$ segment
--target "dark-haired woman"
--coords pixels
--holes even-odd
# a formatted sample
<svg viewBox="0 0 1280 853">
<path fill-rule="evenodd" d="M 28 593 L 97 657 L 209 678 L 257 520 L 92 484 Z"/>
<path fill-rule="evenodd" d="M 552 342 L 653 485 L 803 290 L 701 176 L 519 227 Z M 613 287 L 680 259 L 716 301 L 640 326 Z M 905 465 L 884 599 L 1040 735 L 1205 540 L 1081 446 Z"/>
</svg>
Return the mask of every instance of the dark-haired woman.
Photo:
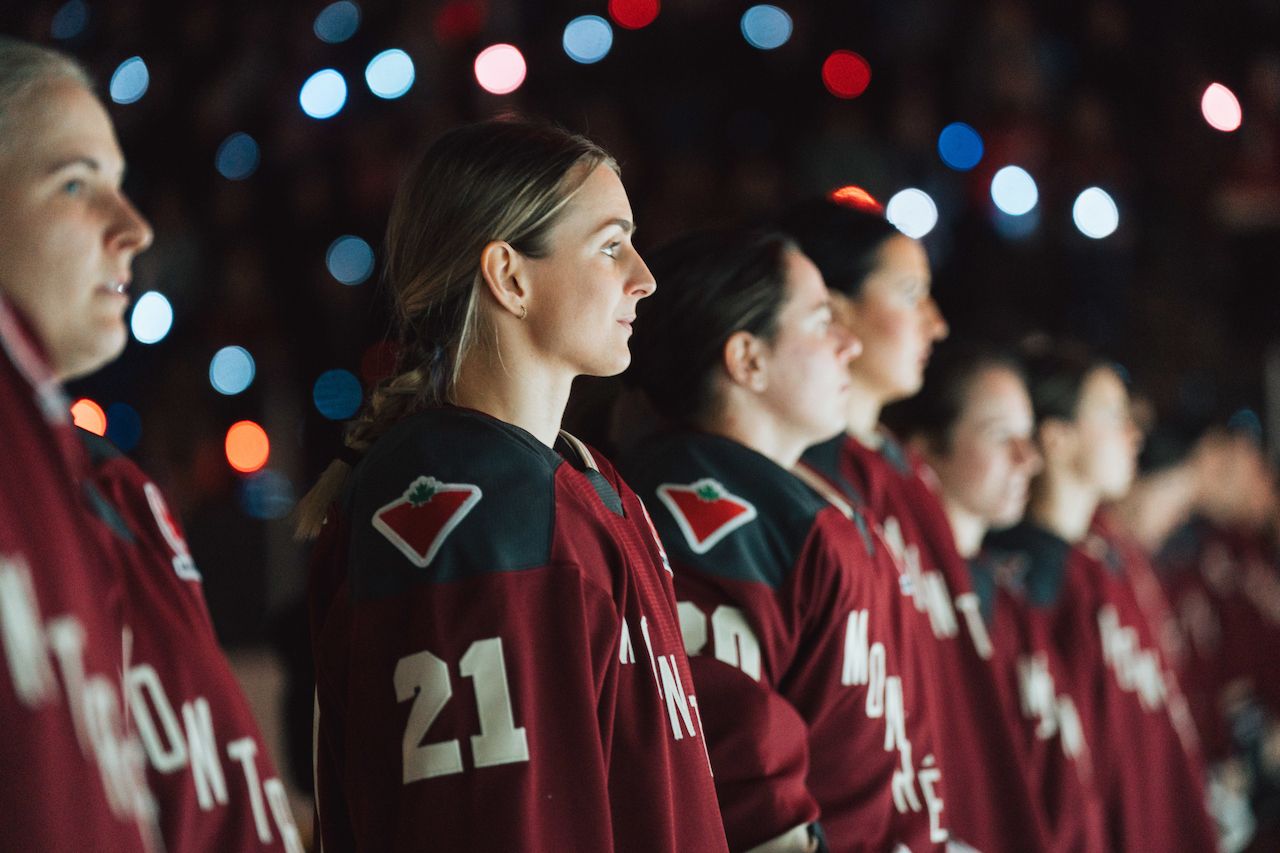
<svg viewBox="0 0 1280 853">
<path fill-rule="evenodd" d="M 901 234 L 876 210 L 831 199 L 819 198 L 799 205 L 782 216 L 782 226 L 814 261 L 832 291 L 838 316 L 863 343 L 863 355 L 852 363 L 847 432 L 807 450 L 803 464 L 852 496 L 879 525 L 903 568 L 901 591 L 907 598 L 926 661 L 925 708 L 936 717 L 948 823 L 953 837 L 988 853 L 1042 848 L 1043 840 L 1032 797 L 1012 746 L 989 660 L 990 648 L 965 562 L 956 551 L 945 511 L 928 474 L 879 422 L 884 405 L 917 394 L 933 346 L 949 332 L 930 293 L 931 270 L 922 244 Z"/>
<path fill-rule="evenodd" d="M 1042 816 L 1046 851 L 1106 851 L 1102 805 L 1093 776 L 1090 743 L 1086 740 L 1075 699 L 1066 692 L 1065 662 L 1043 615 L 1047 608 L 1041 584 L 1030 584 L 1020 561 L 999 562 L 980 549 L 988 530 L 1012 527 L 1024 516 L 1030 480 L 1041 464 L 1034 442 L 1034 413 L 1020 366 L 1012 357 L 978 345 L 947 343 L 932 357 L 919 395 L 885 410 L 885 419 L 926 464 L 936 480 L 958 553 L 968 561 L 992 648 L 990 660 L 1010 724 Z"/>
<path fill-rule="evenodd" d="M 313 564 L 311 598 L 318 709 L 317 786 L 319 828 L 324 849 L 518 851 L 715 851 L 726 849 L 689 669 L 681 641 L 670 575 L 641 503 L 608 463 L 558 427 L 576 375 L 612 375 L 626 368 L 636 304 L 654 291 L 654 280 L 632 244 L 633 216 L 614 161 L 586 139 L 525 122 L 497 121 L 455 129 L 437 140 L 403 182 L 389 222 L 387 268 L 403 351 L 399 372 L 378 389 L 346 436 L 351 458 L 333 464 L 300 509 L 303 535 L 324 527 Z"/>
<path fill-rule="evenodd" d="M 1097 518 L 1099 504 L 1125 495 L 1134 476 L 1139 434 L 1130 416 L 1127 388 L 1112 366 L 1084 352 L 1062 346 L 1036 355 L 1027 361 L 1028 384 L 1036 417 L 1036 438 L 1045 465 L 1032 484 L 1026 521 L 987 538 L 992 561 L 1017 564 L 1036 619 L 1045 621 L 1064 667 L 1062 688 L 1078 709 L 1086 742 L 1092 747 L 1094 777 L 1104 809 L 1109 849 L 1190 851 L 1215 850 L 1217 840 L 1206 810 L 1203 773 L 1189 713 L 1130 577 L 1132 559 Z"/>
<path fill-rule="evenodd" d="M 833 321 L 829 295 L 815 266 L 784 237 L 761 233 L 729 231 L 689 235 L 657 253 L 654 266 L 664 286 L 642 310 L 629 377 L 671 427 L 643 440 L 628 453 L 623 469 L 649 505 L 675 571 L 681 623 L 694 670 L 730 848 L 736 850 L 800 851 L 813 849 L 818 818 L 831 851 L 937 848 L 946 840 L 937 764 L 917 695 L 919 662 L 896 589 L 898 577 L 885 545 L 837 492 L 815 477 L 809 485 L 790 471 L 806 446 L 843 430 L 855 339 Z"/>
</svg>

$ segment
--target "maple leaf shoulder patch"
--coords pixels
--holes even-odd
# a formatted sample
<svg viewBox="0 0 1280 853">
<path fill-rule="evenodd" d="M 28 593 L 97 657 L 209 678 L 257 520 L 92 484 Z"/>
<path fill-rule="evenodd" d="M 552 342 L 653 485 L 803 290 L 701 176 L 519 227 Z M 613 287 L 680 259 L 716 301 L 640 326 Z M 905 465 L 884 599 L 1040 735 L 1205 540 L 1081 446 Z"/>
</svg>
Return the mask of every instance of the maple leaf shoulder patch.
<svg viewBox="0 0 1280 853">
<path fill-rule="evenodd" d="M 481 489 L 477 485 L 456 483 L 443 483 L 431 476 L 419 476 L 410 483 L 403 494 L 375 511 L 371 524 L 415 565 L 422 568 L 428 566 L 448 537 L 482 498 Z"/>
<path fill-rule="evenodd" d="M 702 555 L 731 533 L 755 519 L 758 513 L 751 503 L 728 492 L 722 484 L 712 478 L 704 478 L 686 485 L 669 483 L 658 486 L 656 491 L 659 498 L 671 513 L 693 552 Z"/>
</svg>

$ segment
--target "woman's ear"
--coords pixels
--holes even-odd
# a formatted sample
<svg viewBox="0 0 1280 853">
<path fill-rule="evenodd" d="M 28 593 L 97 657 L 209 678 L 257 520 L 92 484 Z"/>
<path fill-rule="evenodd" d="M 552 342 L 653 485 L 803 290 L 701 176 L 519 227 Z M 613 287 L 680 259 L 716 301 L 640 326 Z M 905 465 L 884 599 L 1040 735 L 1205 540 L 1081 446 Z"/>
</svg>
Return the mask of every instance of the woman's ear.
<svg viewBox="0 0 1280 853">
<path fill-rule="evenodd" d="M 730 379 L 736 384 L 753 392 L 760 393 L 768 388 L 767 362 L 767 352 L 762 340 L 747 331 L 739 331 L 731 335 L 724 345 L 723 362 Z"/>
<path fill-rule="evenodd" d="M 492 241 L 486 245 L 482 251 L 480 266 L 481 275 L 490 293 L 502 308 L 521 319 L 527 314 L 529 290 L 524 280 L 527 272 L 523 256 L 506 241 Z"/>
</svg>

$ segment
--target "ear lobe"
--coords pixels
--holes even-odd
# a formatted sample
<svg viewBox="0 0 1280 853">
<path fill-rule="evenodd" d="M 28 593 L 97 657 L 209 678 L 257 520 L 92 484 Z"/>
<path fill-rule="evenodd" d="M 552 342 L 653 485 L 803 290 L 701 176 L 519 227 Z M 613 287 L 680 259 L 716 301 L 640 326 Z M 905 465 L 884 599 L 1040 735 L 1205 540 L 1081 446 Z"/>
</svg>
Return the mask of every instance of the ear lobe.
<svg viewBox="0 0 1280 853">
<path fill-rule="evenodd" d="M 767 387 L 767 373 L 765 355 L 760 340 L 747 331 L 740 331 L 735 333 L 726 341 L 723 352 L 723 361 L 726 371 L 733 382 L 756 393 L 763 392 Z"/>
<path fill-rule="evenodd" d="M 480 262 L 481 275 L 490 293 L 501 307 L 519 318 L 527 312 L 528 289 L 523 282 L 524 272 L 524 257 L 506 241 L 492 241 L 486 245 L 482 251 Z"/>
</svg>

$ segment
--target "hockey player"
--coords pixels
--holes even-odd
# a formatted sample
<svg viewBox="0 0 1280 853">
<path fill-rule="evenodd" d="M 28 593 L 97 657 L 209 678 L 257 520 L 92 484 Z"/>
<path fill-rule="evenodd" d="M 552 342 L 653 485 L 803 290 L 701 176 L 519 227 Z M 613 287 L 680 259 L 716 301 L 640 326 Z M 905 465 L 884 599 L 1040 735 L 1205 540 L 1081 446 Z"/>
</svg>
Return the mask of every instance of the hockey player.
<svg viewBox="0 0 1280 853">
<path fill-rule="evenodd" d="M 102 554 L 94 514 L 102 499 L 87 480 L 87 459 L 74 434 L 60 382 L 93 371 L 117 355 L 125 343 L 124 315 L 132 258 L 150 244 L 151 230 L 119 189 L 124 162 L 109 119 L 80 68 L 60 54 L 0 36 L 0 431 L 7 445 L 0 471 L 0 831 L 6 849 L 38 851 L 136 851 L 155 847 L 154 805 L 145 787 L 142 748 L 127 728 L 120 673 L 124 664 L 120 639 L 127 606 L 119 572 Z"/>
<path fill-rule="evenodd" d="M 1064 663 L 1042 616 L 1049 606 L 1043 585 L 1028 586 L 1021 561 L 998 563 L 980 549 L 989 528 L 1007 528 L 1023 518 L 1030 479 L 1041 463 L 1033 442 L 1034 415 L 1020 367 L 1012 357 L 978 345 L 945 343 L 931 359 L 920 394 L 885 410 L 885 420 L 922 459 L 937 482 L 958 552 L 969 562 L 992 652 L 990 660 L 1042 818 L 1046 851 L 1106 851 L 1101 804 L 1092 775 L 1092 760 L 1073 698 L 1064 692 Z"/>
<path fill-rule="evenodd" d="M 883 534 L 905 569 L 900 591 L 909 598 L 927 664 L 924 707 L 937 718 L 939 760 L 946 769 L 944 792 L 952 837 L 988 853 L 1042 848 L 1043 844 L 1032 797 L 1011 745 L 1012 733 L 1006 725 L 989 660 L 990 651 L 966 563 L 956 551 L 951 530 L 936 489 L 918 463 L 878 421 L 884 405 L 917 394 L 932 346 L 947 335 L 947 326 L 930 294 L 931 272 L 923 246 L 897 231 L 877 209 L 844 201 L 845 193 L 800 204 L 781 217 L 781 226 L 816 263 L 835 296 L 837 314 L 863 343 L 863 356 L 852 363 L 847 432 L 808 450 L 802 463 L 857 498 L 869 516 L 883 526 Z"/>
<path fill-rule="evenodd" d="M 920 661 L 897 588 L 898 574 L 887 546 L 840 494 L 818 478 L 801 479 L 790 471 L 805 447 L 844 428 L 849 364 L 859 346 L 833 319 L 830 298 L 814 265 L 781 235 L 730 231 L 690 235 L 659 252 L 654 267 L 663 285 L 642 311 L 630 378 L 672 427 L 634 445 L 623 467 L 651 509 L 675 573 L 681 623 L 694 674 L 731 850 L 802 851 L 818 841 L 817 817 L 830 850 L 941 849 L 947 838 L 938 764 L 919 694 Z"/>
<path fill-rule="evenodd" d="M 1062 689 L 1074 700 L 1093 758 L 1095 780 L 1104 805 L 1110 849 L 1213 850 L 1217 840 L 1206 810 L 1203 773 L 1185 703 L 1127 576 L 1126 556 L 1094 521 L 1099 502 L 1123 496 L 1133 479 L 1139 435 L 1129 415 L 1127 388 L 1115 370 L 1106 363 L 1061 345 L 1028 360 L 1028 382 L 1037 420 L 1037 440 L 1045 466 L 1033 483 L 1026 522 L 988 538 L 988 550 L 999 559 L 1017 559 L 1024 567 L 1026 588 L 1048 604 L 1042 615 L 1065 666 Z"/>
<path fill-rule="evenodd" d="M 403 182 L 389 221 L 387 274 L 399 328 L 401 364 L 347 433 L 350 462 L 335 462 L 301 507 L 301 533 L 325 527 L 315 551 L 310 593 L 318 702 L 317 791 L 319 832 L 325 850 L 614 851 L 723 851 L 725 846 L 694 690 L 680 636 L 671 576 L 642 505 L 607 461 L 558 428 L 575 375 L 613 375 L 626 368 L 637 303 L 654 291 L 653 277 L 632 244 L 633 215 L 615 163 L 589 140 L 517 120 L 495 121 L 454 129 L 437 140 Z"/>
</svg>

